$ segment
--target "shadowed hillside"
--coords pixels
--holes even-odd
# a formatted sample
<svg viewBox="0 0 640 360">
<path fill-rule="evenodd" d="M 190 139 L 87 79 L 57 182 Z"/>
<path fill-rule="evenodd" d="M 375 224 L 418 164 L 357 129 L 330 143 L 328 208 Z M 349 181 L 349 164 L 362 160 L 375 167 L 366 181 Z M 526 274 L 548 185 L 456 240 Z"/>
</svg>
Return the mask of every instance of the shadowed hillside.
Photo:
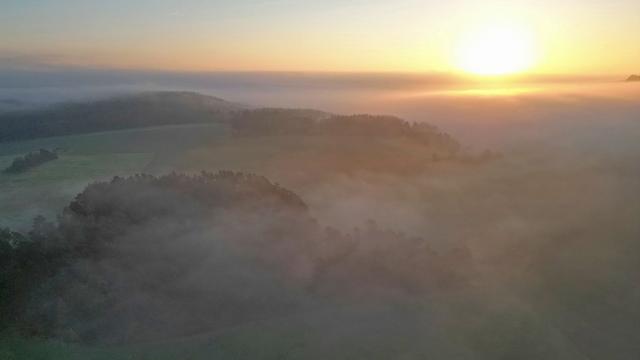
<svg viewBox="0 0 640 360">
<path fill-rule="evenodd" d="M 231 113 L 244 107 L 214 97 L 188 92 L 154 92 L 84 103 L 70 103 L 55 105 L 45 109 L 8 112 L 0 114 L 0 142 L 14 141 L 46 137 L 124 129 L 171 125 L 225 122 Z"/>
</svg>

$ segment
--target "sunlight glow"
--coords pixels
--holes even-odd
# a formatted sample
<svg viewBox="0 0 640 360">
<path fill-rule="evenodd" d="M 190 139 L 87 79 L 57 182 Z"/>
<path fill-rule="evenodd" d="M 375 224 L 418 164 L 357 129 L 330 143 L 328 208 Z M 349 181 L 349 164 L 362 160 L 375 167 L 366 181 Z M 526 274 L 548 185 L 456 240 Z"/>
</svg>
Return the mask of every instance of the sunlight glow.
<svg viewBox="0 0 640 360">
<path fill-rule="evenodd" d="M 469 33 L 461 39 L 457 51 L 456 58 L 457 66 L 466 72 L 478 75 L 501 75 L 517 73 L 529 69 L 534 63 L 535 55 L 533 38 L 529 32 L 516 26 L 508 25 L 497 26 L 493 25 L 476 30 Z"/>
</svg>

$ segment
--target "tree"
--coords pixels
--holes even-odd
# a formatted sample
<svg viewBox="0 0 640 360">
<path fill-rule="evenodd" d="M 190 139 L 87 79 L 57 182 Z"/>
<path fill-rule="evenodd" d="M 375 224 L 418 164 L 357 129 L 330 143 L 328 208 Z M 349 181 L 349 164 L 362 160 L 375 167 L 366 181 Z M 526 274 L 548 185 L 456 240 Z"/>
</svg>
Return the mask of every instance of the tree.
<svg viewBox="0 0 640 360">
<path fill-rule="evenodd" d="M 24 156 L 16 158 L 9 167 L 4 170 L 5 173 L 21 173 L 45 163 L 51 161 L 58 159 L 58 154 L 54 151 L 50 151 L 45 149 L 41 149 L 36 152 L 31 152 Z"/>
</svg>

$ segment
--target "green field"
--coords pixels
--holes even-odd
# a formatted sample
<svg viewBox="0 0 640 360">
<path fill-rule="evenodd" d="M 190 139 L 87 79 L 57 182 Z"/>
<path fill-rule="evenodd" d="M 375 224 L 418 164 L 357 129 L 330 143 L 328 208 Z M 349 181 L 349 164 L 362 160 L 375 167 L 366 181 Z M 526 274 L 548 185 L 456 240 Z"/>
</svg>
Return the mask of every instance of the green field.
<svg viewBox="0 0 640 360">
<path fill-rule="evenodd" d="M 228 128 L 218 124 L 161 127 L 58 137 L 12 143 L 0 144 L 0 168 L 6 168 L 15 157 L 41 148 L 58 150 L 60 158 L 24 173 L 15 175 L 0 174 L 0 226 L 25 227 L 38 214 L 53 218 L 79 192 L 90 182 L 139 173 L 160 174 L 173 171 L 190 172 L 226 170 L 243 171 L 261 174 L 305 196 L 308 190 L 321 185 L 329 177 L 354 174 L 360 171 L 403 173 L 424 170 L 432 161 L 433 153 L 417 144 L 393 138 L 300 136 L 294 135 L 246 137 L 230 137 Z"/>
<path fill-rule="evenodd" d="M 49 138 L 21 142 L 0 144 L 0 169 L 6 168 L 16 157 L 41 148 L 58 149 L 60 157 L 56 160 L 45 164 L 20 174 L 0 174 L 0 226 L 23 228 L 37 215 L 43 215 L 50 218 L 55 217 L 66 204 L 89 183 L 100 180 L 106 180 L 116 176 L 125 176 L 143 172 L 148 173 L 166 172 L 172 170 L 169 164 L 173 163 L 192 147 L 203 146 L 218 137 L 226 135 L 226 129 L 218 125 L 188 125 L 151 128 Z"/>
</svg>

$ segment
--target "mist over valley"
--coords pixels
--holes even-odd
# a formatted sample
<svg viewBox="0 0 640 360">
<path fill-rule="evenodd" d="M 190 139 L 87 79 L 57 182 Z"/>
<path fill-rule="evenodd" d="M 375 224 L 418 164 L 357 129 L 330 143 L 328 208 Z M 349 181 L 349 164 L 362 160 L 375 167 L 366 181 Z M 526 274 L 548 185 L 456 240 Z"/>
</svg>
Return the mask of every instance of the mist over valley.
<svg viewBox="0 0 640 360">
<path fill-rule="evenodd" d="M 316 81 L 273 85 L 269 91 L 248 85 L 221 83 L 208 88 L 109 90 L 102 86 L 91 99 L 77 94 L 45 105 L 0 113 L 0 168 L 8 168 L 17 159 L 37 150 L 54 151 L 59 158 L 31 166 L 24 172 L 0 174 L 0 209 L 2 272 L 2 326 L 6 336 L 0 354 L 33 354 L 33 348 L 57 348 L 63 358 L 125 358 L 133 356 L 239 359 L 274 358 L 429 358 L 628 359 L 638 355 L 638 228 L 636 219 L 640 213 L 637 85 L 630 83 L 599 82 L 582 91 L 581 82 L 535 85 L 542 89 L 506 96 L 473 90 L 475 85 L 443 86 L 426 91 L 378 85 L 376 76 L 360 85 Z M 43 87 L 10 92 L 35 95 L 51 90 Z"/>
</svg>

